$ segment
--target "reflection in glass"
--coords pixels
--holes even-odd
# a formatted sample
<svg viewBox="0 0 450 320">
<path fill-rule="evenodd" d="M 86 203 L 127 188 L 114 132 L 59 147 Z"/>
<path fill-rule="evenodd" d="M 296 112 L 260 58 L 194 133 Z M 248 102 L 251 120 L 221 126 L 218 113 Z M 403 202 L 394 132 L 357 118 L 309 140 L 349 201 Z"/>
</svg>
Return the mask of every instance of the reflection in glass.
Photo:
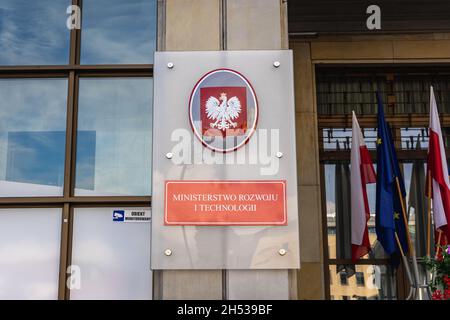
<svg viewBox="0 0 450 320">
<path fill-rule="evenodd" d="M 415 252 L 418 257 L 426 256 L 427 230 L 427 200 L 425 196 L 426 184 L 426 157 L 418 152 L 428 149 L 428 129 L 420 127 L 411 127 L 409 128 L 401 128 L 401 145 L 402 149 L 418 151 L 417 155 L 403 163 L 403 173 L 407 195 L 405 200 L 410 234 L 415 247 Z M 346 232 L 339 233 L 339 228 L 343 220 L 345 223 L 346 214 L 349 210 L 349 201 L 344 194 L 346 189 L 342 182 L 348 180 L 348 161 L 329 161 L 325 166 L 326 206 L 327 210 L 330 258 L 344 259 L 342 252 L 349 240 L 345 238 Z M 323 130 L 323 147 L 328 150 L 343 150 L 348 151 L 351 139 L 351 130 L 337 129 L 328 128 Z M 373 216 L 369 221 L 369 235 L 375 257 L 380 258 L 384 256 L 383 250 L 376 241 L 375 228 Z M 376 185 L 370 184 L 367 190 L 371 213 L 375 212 L 375 205 Z M 365 134 L 365 140 L 372 141 L 373 135 L 366 127 Z M 432 244 L 433 242 L 434 232 L 430 231 Z"/>
<path fill-rule="evenodd" d="M 415 150 L 428 149 L 428 143 L 429 139 L 428 134 L 428 128 L 401 128 L 401 143 L 402 149 Z"/>
<path fill-rule="evenodd" d="M 333 298 L 333 300 L 391 300 L 396 299 L 396 285 L 395 276 L 391 267 L 386 265 L 356 265 L 356 272 L 354 275 L 350 276 L 344 272 L 336 273 L 336 266 L 330 264 L 330 294 Z"/>
<path fill-rule="evenodd" d="M 407 192 L 406 199 L 408 222 L 411 239 L 415 246 L 415 253 L 417 257 L 424 257 L 427 253 L 427 238 L 428 234 L 427 230 L 428 224 L 428 201 L 425 195 L 426 185 L 426 160 L 414 160 L 411 162 L 403 164 L 403 168 L 406 192 Z M 434 228 L 432 224 L 430 227 L 430 242 L 434 244 Z M 433 245 L 430 250 L 434 251 Z"/>
<path fill-rule="evenodd" d="M 59 260 L 60 254 L 61 209 L 54 208 L 50 209 L 41 209 L 0 209 L 0 216 L 1 220 L 0 227 L 0 300 L 7 299 L 58 299 Z"/>
<path fill-rule="evenodd" d="M 66 13 L 67 7 L 71 5 L 72 0 L 41 0 L 37 1 L 17 0 L 0 0 L 0 65 L 63 65 L 68 63 L 69 53 L 70 30 L 66 26 L 66 21 L 68 17 Z"/>
<path fill-rule="evenodd" d="M 83 0 L 83 12 L 81 46 L 81 64 L 149 64 L 153 63 L 153 56 L 156 46 L 156 0 Z"/>
<path fill-rule="evenodd" d="M 350 150 L 351 146 L 352 131 L 351 128 L 324 128 L 322 131 L 322 145 L 325 150 L 338 150 L 336 149 L 345 150 Z M 370 149 L 376 149 L 377 132 L 377 128 L 361 128 L 367 148 Z"/>
<path fill-rule="evenodd" d="M 343 182 L 349 179 L 349 161 L 334 161 L 336 164 L 326 164 L 324 168 L 325 170 L 325 178 L 326 200 L 329 255 L 330 259 L 349 259 L 352 257 L 348 255 L 349 247 L 348 233 L 350 232 L 350 205 Z M 425 160 L 413 160 L 403 164 L 403 171 L 405 186 L 407 192 L 406 199 L 406 204 L 410 235 L 412 240 L 415 245 L 415 252 L 418 257 L 426 256 L 427 230 L 427 200 L 425 196 L 426 184 L 426 165 Z M 380 244 L 376 241 L 375 220 L 376 184 L 367 185 L 368 198 L 371 215 L 368 225 L 369 227 L 369 237 L 372 248 L 372 254 L 365 257 L 380 258 L 386 258 L 387 256 Z M 352 266 L 340 266 L 349 272 Z M 433 232 L 431 232 L 431 241 L 433 244 Z"/>
<path fill-rule="evenodd" d="M 2 79 L 0 85 L 0 196 L 4 197 L 47 196 L 59 196 L 63 194 L 64 172 L 64 158 L 65 152 L 67 83 L 67 79 Z"/>
<path fill-rule="evenodd" d="M 152 78 L 124 78 L 105 79 L 81 78 L 80 83 L 78 122 L 78 135 L 83 138 L 77 140 L 76 187 L 75 194 L 87 196 L 101 195 L 105 196 L 126 195 L 142 196 L 151 194 L 151 152 L 152 130 Z"/>
<path fill-rule="evenodd" d="M 349 236 L 351 232 L 351 222 L 350 218 L 351 214 L 350 195 L 346 193 L 351 187 L 344 188 L 344 181 L 347 186 L 350 182 L 350 166 L 349 161 L 336 161 L 335 164 L 324 164 L 326 201 L 328 240 L 328 250 L 330 259 L 351 259 L 351 240 Z M 363 258 L 385 258 L 387 257 L 381 245 L 376 239 L 375 221 L 376 191 L 376 184 L 367 184 L 367 191 L 370 213 L 370 218 L 368 222 L 369 239 L 371 244 L 372 253 Z M 376 163 L 374 167 L 376 170 Z"/>
<path fill-rule="evenodd" d="M 376 115 L 377 111 L 376 92 L 380 92 L 386 107 L 387 101 L 395 101 L 395 108 L 385 108 L 386 114 L 428 114 L 429 108 L 429 95 L 430 85 L 433 85 L 440 112 L 448 113 L 450 109 L 450 95 L 449 78 L 448 74 L 424 73 L 415 74 L 399 72 L 395 74 L 395 80 L 390 84 L 385 75 L 380 75 L 378 70 L 364 70 L 364 76 L 361 71 L 346 73 L 337 73 L 321 72 L 316 75 L 317 107 L 319 115 L 351 114 L 353 109 L 357 115 Z"/>
<path fill-rule="evenodd" d="M 71 290 L 70 299 L 152 299 L 152 273 L 150 267 L 150 253 L 151 223 L 126 223 L 113 221 L 113 211 L 120 208 L 76 208 L 74 212 L 72 263 L 81 269 L 81 289 Z M 125 208 L 129 209 L 139 209 L 137 208 Z"/>
</svg>

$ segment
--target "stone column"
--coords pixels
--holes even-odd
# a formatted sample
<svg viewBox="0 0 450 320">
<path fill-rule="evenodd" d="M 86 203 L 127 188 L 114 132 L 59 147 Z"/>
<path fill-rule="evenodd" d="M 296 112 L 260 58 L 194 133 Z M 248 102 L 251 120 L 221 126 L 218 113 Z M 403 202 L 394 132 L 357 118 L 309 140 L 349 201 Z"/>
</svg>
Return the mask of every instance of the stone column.
<svg viewBox="0 0 450 320">
<path fill-rule="evenodd" d="M 165 1 L 160 1 L 160 6 L 166 6 L 162 10 L 163 19 L 165 26 L 160 23 L 159 27 L 164 28 L 165 32 L 159 35 L 163 37 L 162 50 L 171 51 L 220 50 L 221 36 L 220 26 L 221 22 L 221 0 L 167 0 Z M 222 270 L 182 270 L 170 271 L 164 270 L 157 273 L 155 277 L 158 284 L 155 289 L 157 298 L 166 299 L 223 299 Z"/>
<path fill-rule="evenodd" d="M 318 133 L 314 67 L 311 58 L 310 42 L 295 42 L 290 45 L 294 52 L 294 65 L 296 108 L 297 156 L 299 216 L 299 221 L 301 268 L 298 273 L 298 299 L 324 299 L 324 272 L 330 272 L 323 269 L 323 253 L 321 199 Z"/>
<path fill-rule="evenodd" d="M 164 22 L 160 33 L 159 50 L 174 51 L 207 50 L 288 49 L 286 1 L 276 0 L 159 0 L 163 8 L 159 20 Z M 157 272 L 155 282 L 159 284 L 155 286 L 155 296 L 164 299 L 292 299 L 297 298 L 296 281 L 297 272 L 286 270 L 229 270 L 225 272 L 221 270 L 185 270 L 181 271 L 165 271 Z"/>
<path fill-rule="evenodd" d="M 226 35 L 225 50 L 274 50 L 287 49 L 288 45 L 286 1 L 276 0 L 226 0 Z M 291 290 L 292 284 L 296 282 L 296 274 L 287 270 L 228 270 L 226 274 L 227 294 L 227 299 L 296 299 L 296 290 Z"/>
</svg>

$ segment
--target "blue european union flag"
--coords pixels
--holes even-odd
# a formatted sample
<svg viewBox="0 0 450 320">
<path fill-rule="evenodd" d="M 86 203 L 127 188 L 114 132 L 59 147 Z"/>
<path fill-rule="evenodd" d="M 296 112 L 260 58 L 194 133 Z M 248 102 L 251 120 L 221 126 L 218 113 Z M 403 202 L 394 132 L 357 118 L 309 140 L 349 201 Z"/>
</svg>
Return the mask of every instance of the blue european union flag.
<svg viewBox="0 0 450 320">
<path fill-rule="evenodd" d="M 391 255 L 400 253 L 395 236 L 396 231 L 405 254 L 408 250 L 407 234 L 402 211 L 401 200 L 397 187 L 396 179 L 398 179 L 402 198 L 406 195 L 404 183 L 397 158 L 394 144 L 390 127 L 385 119 L 382 101 L 379 93 L 377 93 L 378 109 L 377 155 L 377 177 L 376 200 L 376 229 L 377 239 L 381 244 L 387 254 Z"/>
</svg>

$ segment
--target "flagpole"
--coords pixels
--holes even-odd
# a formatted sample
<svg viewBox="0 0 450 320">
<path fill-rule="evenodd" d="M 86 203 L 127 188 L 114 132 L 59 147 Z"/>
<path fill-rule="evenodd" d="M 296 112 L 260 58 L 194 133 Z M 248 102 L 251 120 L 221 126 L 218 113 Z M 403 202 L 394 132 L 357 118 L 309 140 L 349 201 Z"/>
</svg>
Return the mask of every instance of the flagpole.
<svg viewBox="0 0 450 320">
<path fill-rule="evenodd" d="M 396 181 L 397 189 L 402 209 L 402 213 L 407 236 L 408 245 L 409 251 L 409 255 L 412 260 L 412 264 L 414 272 L 414 279 L 410 284 L 415 288 L 410 292 L 415 294 L 415 299 L 419 293 L 417 290 L 419 288 L 419 284 L 420 280 L 417 262 L 413 249 L 412 242 L 409 230 L 408 219 L 407 219 L 403 196 L 401 190 L 399 182 L 398 177 L 395 177 Z M 408 261 L 404 255 L 403 259 L 407 272 L 410 273 Z M 396 232 L 396 236 L 398 243 L 400 249 L 401 245 Z M 409 273 L 409 275 L 412 280 L 412 277 Z"/>
<path fill-rule="evenodd" d="M 399 182 L 398 177 L 395 177 L 397 188 L 402 209 L 402 213 L 404 221 L 406 234 L 407 234 L 408 247 L 410 256 L 412 257 L 413 255 L 413 250 L 412 243 L 409 230 L 407 217 L 406 216 L 406 212 L 405 207 L 403 201 L 403 197 L 400 186 Z"/>
<path fill-rule="evenodd" d="M 428 221 L 427 222 L 427 257 L 430 257 L 431 253 L 431 178 L 432 180 L 431 174 L 431 170 L 428 170 L 428 200 L 427 217 Z"/>
<path fill-rule="evenodd" d="M 405 269 L 406 274 L 409 281 L 410 287 L 410 291 L 408 296 L 405 300 L 410 300 L 416 292 L 416 287 L 410 270 L 409 265 L 407 258 L 404 253 L 401 243 L 398 236 L 397 232 L 395 232 L 395 238 L 400 251 L 403 262 Z"/>
<path fill-rule="evenodd" d="M 398 239 L 397 231 L 395 231 L 395 239 L 397 242 L 398 248 L 400 249 L 400 253 L 402 256 L 403 258 L 405 255 L 405 251 L 404 253 L 399 237 Z"/>
<path fill-rule="evenodd" d="M 401 245 L 401 243 L 398 236 L 397 232 L 395 232 L 395 236 L 397 244 L 400 250 L 401 256 L 404 257 L 405 257 L 405 255 L 403 249 Z"/>
</svg>

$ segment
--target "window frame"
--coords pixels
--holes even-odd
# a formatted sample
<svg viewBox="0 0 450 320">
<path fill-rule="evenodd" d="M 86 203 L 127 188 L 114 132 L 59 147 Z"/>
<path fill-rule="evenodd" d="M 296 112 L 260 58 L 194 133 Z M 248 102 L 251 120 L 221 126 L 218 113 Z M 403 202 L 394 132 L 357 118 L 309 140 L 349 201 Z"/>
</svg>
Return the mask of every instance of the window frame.
<svg viewBox="0 0 450 320">
<path fill-rule="evenodd" d="M 133 78 L 142 77 L 153 78 L 154 64 L 81 65 L 80 61 L 82 29 L 71 29 L 70 34 L 69 61 L 68 65 L 48 65 L 0 66 L 0 79 L 27 78 L 64 78 L 68 80 L 67 97 L 65 153 L 63 196 L 53 197 L 0 197 L 0 208 L 62 208 L 62 214 L 58 295 L 58 300 L 70 300 L 70 291 L 65 284 L 70 276 L 66 271 L 71 264 L 74 208 L 87 207 L 91 208 L 102 207 L 151 207 L 152 196 L 74 196 L 75 183 L 77 132 L 79 89 L 79 78 L 112 78 L 116 77 L 127 78 Z M 161 7 L 158 0 L 156 4 L 156 51 L 159 47 L 160 29 L 159 23 Z M 82 0 L 72 0 L 72 5 L 79 6 L 83 12 Z"/>
</svg>

